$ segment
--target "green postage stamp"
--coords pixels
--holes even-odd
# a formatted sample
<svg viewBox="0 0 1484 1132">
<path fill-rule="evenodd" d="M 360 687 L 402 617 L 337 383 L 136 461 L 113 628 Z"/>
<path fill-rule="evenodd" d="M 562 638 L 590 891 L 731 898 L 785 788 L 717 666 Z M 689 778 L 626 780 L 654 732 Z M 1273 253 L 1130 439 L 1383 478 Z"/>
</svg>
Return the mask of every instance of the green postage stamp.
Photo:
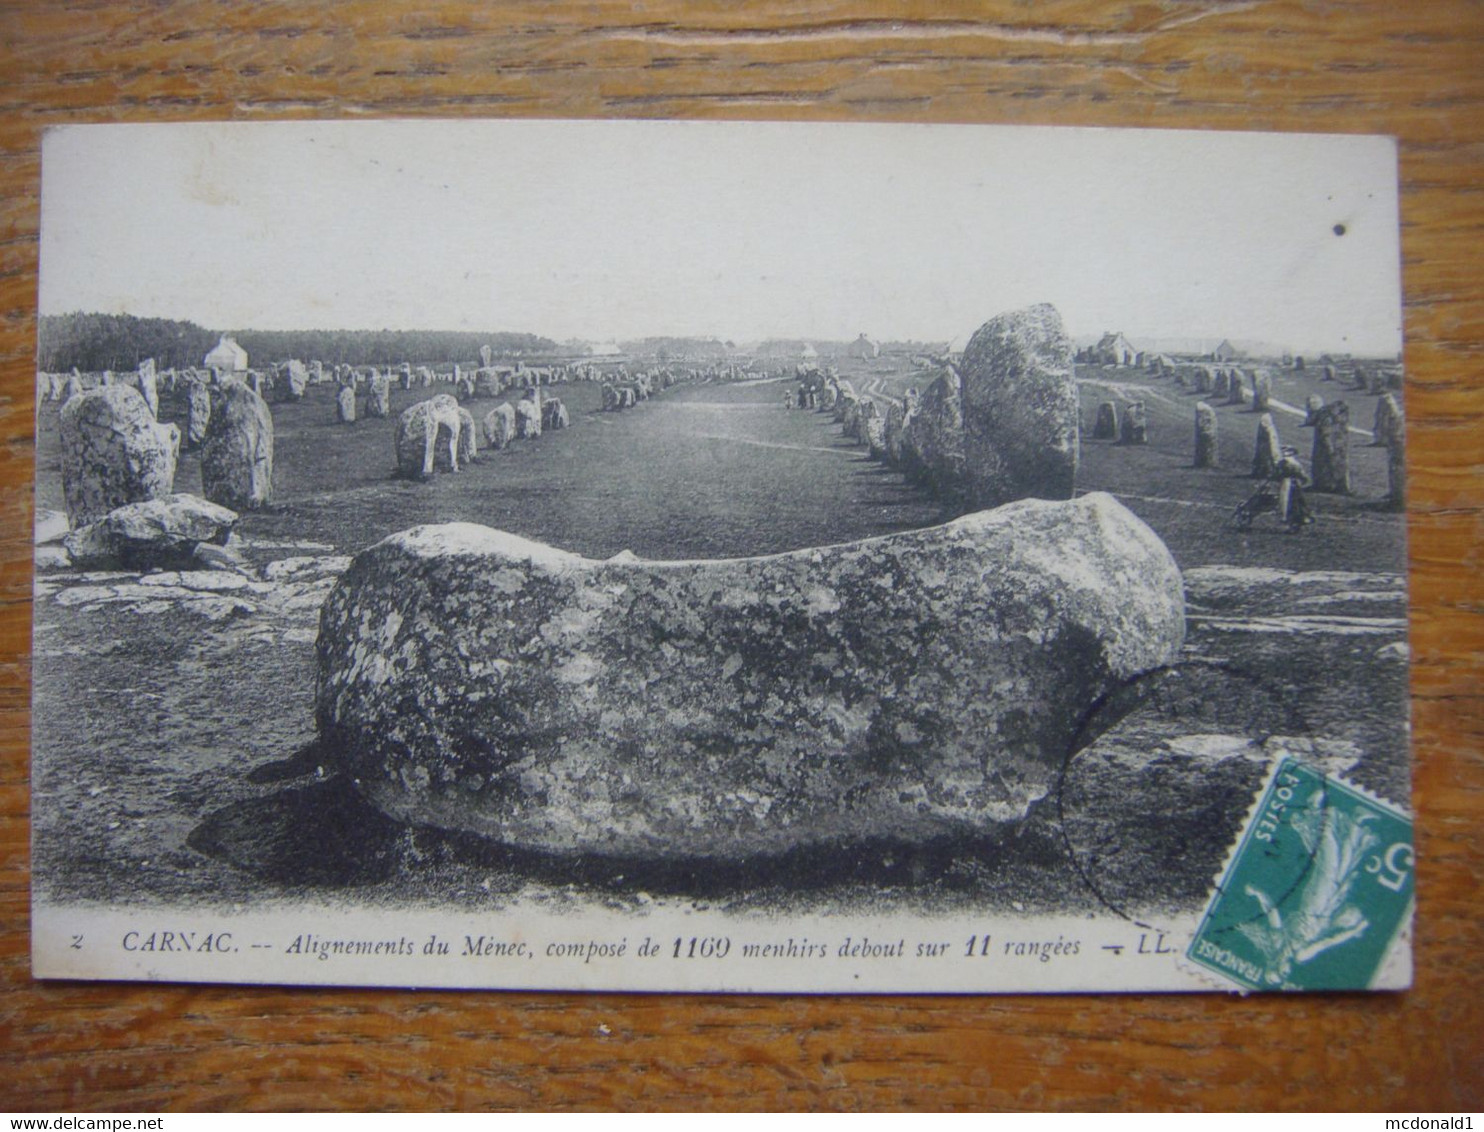
<svg viewBox="0 0 1484 1132">
<path fill-rule="evenodd" d="M 1408 923 L 1414 896 L 1412 822 L 1408 816 L 1288 756 L 1274 770 L 1190 946 L 1186 957 L 1250 990 L 1315 990 L 1364 988 L 1372 984 L 1400 930 Z"/>
</svg>

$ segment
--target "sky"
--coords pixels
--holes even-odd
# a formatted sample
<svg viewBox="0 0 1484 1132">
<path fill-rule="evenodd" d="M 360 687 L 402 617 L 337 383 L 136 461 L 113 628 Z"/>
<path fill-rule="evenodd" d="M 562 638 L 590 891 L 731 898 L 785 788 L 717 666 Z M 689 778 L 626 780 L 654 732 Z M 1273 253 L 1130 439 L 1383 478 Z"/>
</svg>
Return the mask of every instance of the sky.
<svg viewBox="0 0 1484 1132">
<path fill-rule="evenodd" d="M 1133 340 L 1174 337 L 1258 339 L 1309 352 L 1396 353 L 1402 343 L 1396 149 L 1389 137 L 1013 127 L 789 123 L 477 121 L 389 121 L 58 126 L 43 138 L 40 313 L 80 310 L 184 319 L 217 330 L 339 328 L 517 331 L 588 341 L 693 334 L 745 342 L 769 337 L 946 340 L 964 337 L 996 314 L 1042 301 L 1056 304 L 1073 336 L 1120 330 Z"/>
</svg>

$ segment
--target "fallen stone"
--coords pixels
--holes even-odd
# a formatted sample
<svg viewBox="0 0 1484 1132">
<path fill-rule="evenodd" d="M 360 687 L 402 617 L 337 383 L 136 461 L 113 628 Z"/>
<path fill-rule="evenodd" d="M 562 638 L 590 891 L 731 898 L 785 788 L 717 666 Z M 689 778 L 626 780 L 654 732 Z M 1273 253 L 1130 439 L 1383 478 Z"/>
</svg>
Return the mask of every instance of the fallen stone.
<svg viewBox="0 0 1484 1132">
<path fill-rule="evenodd" d="M 368 800 L 399 820 L 463 830 L 538 851 L 674 858 L 732 858 L 808 845 L 887 837 L 912 842 L 1019 821 L 1053 784 L 1080 719 L 1109 686 L 1176 657 L 1185 634 L 1180 573 L 1159 538 L 1111 496 L 1096 493 L 1068 502 L 1023 501 L 928 530 L 760 558 L 699 562 L 593 561 L 469 523 L 419 527 L 388 538 L 358 556 L 332 592 L 321 615 L 317 717 L 322 742 Z"/>
<path fill-rule="evenodd" d="M 58 545 L 40 545 L 35 548 L 34 555 L 34 565 L 37 570 L 56 570 L 69 568 L 73 565 L 71 557 L 63 547 Z"/>
<path fill-rule="evenodd" d="M 347 568 L 351 560 L 350 556 L 332 555 L 317 555 L 315 556 L 295 556 L 269 563 L 262 569 L 262 575 L 266 581 L 281 581 L 290 577 L 298 578 L 304 575 L 317 575 L 331 573 L 339 574 Z"/>
<path fill-rule="evenodd" d="M 37 507 L 34 518 L 34 541 L 38 546 L 57 541 L 64 537 L 70 529 L 66 515 L 61 512 Z"/>
<path fill-rule="evenodd" d="M 80 566 L 115 563 L 140 568 L 158 566 L 189 565 L 198 543 L 225 544 L 238 518 L 238 513 L 188 494 L 177 494 L 161 499 L 127 505 L 110 512 L 105 518 L 69 534 L 63 543 L 74 563 Z"/>
</svg>

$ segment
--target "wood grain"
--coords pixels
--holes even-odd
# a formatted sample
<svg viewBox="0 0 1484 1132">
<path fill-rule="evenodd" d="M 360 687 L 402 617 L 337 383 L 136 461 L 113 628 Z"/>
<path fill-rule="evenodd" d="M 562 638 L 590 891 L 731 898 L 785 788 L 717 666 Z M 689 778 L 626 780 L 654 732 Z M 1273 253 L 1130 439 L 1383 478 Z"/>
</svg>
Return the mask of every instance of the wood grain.
<svg viewBox="0 0 1484 1132">
<path fill-rule="evenodd" d="M 0 561 L 0 1092 L 0 1107 L 50 1111 L 269 1108 L 1253 1108 L 1467 1109 L 1484 1098 L 1484 948 L 1479 907 L 1484 591 L 1481 581 L 1481 365 L 1484 361 L 1484 6 L 1452 0 L 1406 5 L 1389 0 L 982 3 L 770 2 L 400 3 L 269 3 L 13 0 L 0 5 Z M 626 116 L 1019 123 L 1389 133 L 1400 137 L 1407 348 L 1416 780 L 1420 859 L 1416 989 L 1385 996 L 880 998 L 597 996 L 37 984 L 29 979 L 27 858 L 31 464 L 40 131 L 61 122 L 487 115 L 562 117 Z"/>
</svg>

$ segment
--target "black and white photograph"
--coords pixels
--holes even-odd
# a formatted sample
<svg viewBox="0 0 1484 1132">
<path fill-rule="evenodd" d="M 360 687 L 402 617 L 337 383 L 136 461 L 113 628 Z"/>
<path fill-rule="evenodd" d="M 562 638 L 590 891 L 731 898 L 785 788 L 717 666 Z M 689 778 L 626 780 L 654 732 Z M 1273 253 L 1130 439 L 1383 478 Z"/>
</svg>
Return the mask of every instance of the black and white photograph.
<svg viewBox="0 0 1484 1132">
<path fill-rule="evenodd" d="M 411 120 L 66 126 L 44 136 L 37 376 L 32 772 L 33 972 L 51 978 L 495 988 L 843 992 L 1399 989 L 1410 982 L 1411 867 L 1405 453 L 1396 145 L 1378 136 L 822 123 Z"/>
</svg>

